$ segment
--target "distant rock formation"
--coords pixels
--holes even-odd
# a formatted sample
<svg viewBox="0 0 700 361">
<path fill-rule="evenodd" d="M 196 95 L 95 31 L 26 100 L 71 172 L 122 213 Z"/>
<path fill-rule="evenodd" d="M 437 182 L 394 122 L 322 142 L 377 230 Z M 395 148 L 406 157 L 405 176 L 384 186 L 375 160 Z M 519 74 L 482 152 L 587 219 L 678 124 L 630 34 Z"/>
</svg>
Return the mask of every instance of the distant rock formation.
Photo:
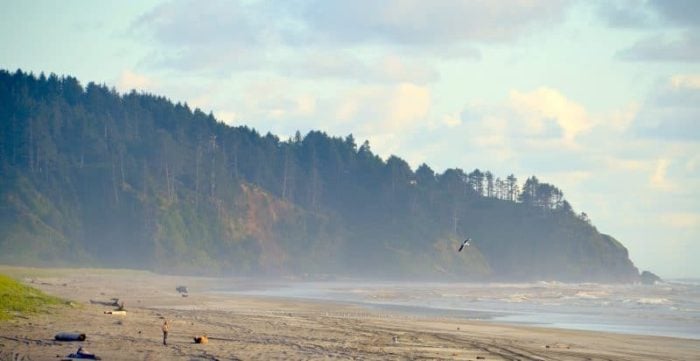
<svg viewBox="0 0 700 361">
<path fill-rule="evenodd" d="M 643 271 L 640 275 L 640 282 L 645 285 L 652 285 L 663 280 L 659 277 L 655 274 L 649 271 Z"/>
</svg>

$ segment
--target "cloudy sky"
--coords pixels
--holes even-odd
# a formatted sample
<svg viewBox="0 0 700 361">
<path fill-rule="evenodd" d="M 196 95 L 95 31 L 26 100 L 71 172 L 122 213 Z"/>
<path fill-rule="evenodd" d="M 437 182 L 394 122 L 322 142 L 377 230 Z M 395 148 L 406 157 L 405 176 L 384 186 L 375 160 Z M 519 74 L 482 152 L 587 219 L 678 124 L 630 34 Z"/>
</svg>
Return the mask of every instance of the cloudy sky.
<svg viewBox="0 0 700 361">
<path fill-rule="evenodd" d="M 384 158 L 395 153 L 415 167 L 424 161 L 438 171 L 453 167 L 488 170 L 503 178 L 513 172 L 521 182 L 530 175 L 560 187 L 577 212 L 586 212 L 601 232 L 611 234 L 625 244 L 638 267 L 654 271 L 663 277 L 700 277 L 700 0 L 569 1 L 565 0 L 455 1 L 390 0 L 182 1 L 136 1 L 108 4 L 92 1 L 0 1 L 0 68 L 73 75 L 83 82 L 104 83 L 124 92 L 133 89 L 159 94 L 214 113 L 220 121 L 233 125 L 245 125 L 286 138 L 297 130 L 319 129 L 340 137 L 352 133 L 360 142 L 368 138 L 373 150 Z"/>
</svg>

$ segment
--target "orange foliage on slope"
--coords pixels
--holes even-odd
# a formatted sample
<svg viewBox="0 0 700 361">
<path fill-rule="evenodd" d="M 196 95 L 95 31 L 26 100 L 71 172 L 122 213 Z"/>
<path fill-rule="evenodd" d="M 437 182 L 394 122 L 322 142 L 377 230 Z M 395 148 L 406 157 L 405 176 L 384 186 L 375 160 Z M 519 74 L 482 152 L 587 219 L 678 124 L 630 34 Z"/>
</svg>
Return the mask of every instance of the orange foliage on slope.
<svg viewBox="0 0 700 361">
<path fill-rule="evenodd" d="M 284 249 L 275 238 L 274 225 L 283 217 L 291 216 L 294 211 L 294 207 L 289 203 L 279 199 L 257 187 L 250 185 L 242 184 L 241 188 L 243 195 L 241 200 L 244 204 L 245 213 L 242 215 L 243 219 L 241 220 L 247 235 L 257 240 L 261 250 L 259 262 L 262 269 L 272 271 L 279 271 L 283 270 L 288 258 L 288 256 Z"/>
</svg>

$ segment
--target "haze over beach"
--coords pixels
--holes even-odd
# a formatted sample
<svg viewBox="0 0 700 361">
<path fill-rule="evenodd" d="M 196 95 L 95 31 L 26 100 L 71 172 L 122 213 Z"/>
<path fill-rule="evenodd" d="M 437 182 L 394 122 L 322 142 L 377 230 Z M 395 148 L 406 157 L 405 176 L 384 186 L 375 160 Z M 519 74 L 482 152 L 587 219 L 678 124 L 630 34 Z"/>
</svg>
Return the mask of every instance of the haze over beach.
<svg viewBox="0 0 700 361">
<path fill-rule="evenodd" d="M 700 57 L 700 2 L 648 0 L 586 1 L 577 0 L 321 1 L 146 1 L 104 4 L 79 0 L 65 3 L 2 1 L 0 10 L 0 359 L 41 359 L 67 357 L 82 345 L 106 359 L 312 359 L 332 357 L 370 359 L 627 360 L 690 359 L 700 351 Z M 53 335 L 76 331 L 89 334 L 78 343 L 61 343 Z M 210 335 L 210 344 L 192 343 L 193 337 Z"/>
<path fill-rule="evenodd" d="M 292 2 L 254 1 L 229 2 L 145 1 L 109 4 L 3 1 L 0 64 L 3 69 L 73 75 L 83 82 L 94 81 L 127 92 L 132 89 L 158 94 L 197 107 L 230 125 L 245 125 L 286 138 L 297 131 L 321 130 L 340 137 L 352 133 L 359 142 L 368 139 L 376 153 L 384 158 L 397 153 L 414 168 L 424 161 L 438 171 L 451 167 L 489 169 L 495 174 L 516 174 L 523 180 L 533 174 L 561 188 L 576 210 L 586 212 L 600 230 L 622 240 L 636 265 L 667 278 L 700 277 L 700 236 L 698 96 L 699 81 L 698 4 L 694 1 L 620 1 L 600 2 L 545 0 L 524 2 L 448 1 L 439 6 L 413 1 Z"/>
</svg>

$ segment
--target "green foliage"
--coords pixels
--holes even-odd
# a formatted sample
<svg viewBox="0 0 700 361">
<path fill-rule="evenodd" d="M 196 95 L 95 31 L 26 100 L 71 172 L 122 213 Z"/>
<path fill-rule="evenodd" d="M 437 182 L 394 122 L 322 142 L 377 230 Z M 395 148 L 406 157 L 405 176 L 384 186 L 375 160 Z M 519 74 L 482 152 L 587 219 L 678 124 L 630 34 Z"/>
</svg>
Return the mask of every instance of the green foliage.
<svg viewBox="0 0 700 361">
<path fill-rule="evenodd" d="M 53 306 L 66 303 L 58 298 L 49 296 L 38 290 L 21 284 L 9 277 L 0 274 L 0 321 L 10 319 L 16 314 L 28 314 L 47 311 Z"/>
<path fill-rule="evenodd" d="M 134 93 L 121 95 L 105 87 L 91 83 L 84 87 L 74 78 L 0 72 L 0 261 L 7 263 L 59 264 L 141 268 L 170 272 L 275 275 L 334 274 L 383 277 L 504 279 L 633 280 L 637 273 L 621 243 L 599 233 L 585 218 L 576 216 L 561 190 L 532 176 L 525 181 L 522 192 L 514 174 L 501 178 L 478 168 L 468 173 L 457 168 L 437 173 L 424 163 L 415 171 L 401 158 L 393 155 L 385 161 L 373 153 L 367 140 L 358 147 L 352 135 L 342 138 L 315 131 L 283 141 L 271 134 L 262 135 L 247 127 L 231 127 L 217 121 L 212 115 L 154 95 Z M 459 255 L 454 251 L 465 236 L 472 236 L 475 245 Z"/>
</svg>

